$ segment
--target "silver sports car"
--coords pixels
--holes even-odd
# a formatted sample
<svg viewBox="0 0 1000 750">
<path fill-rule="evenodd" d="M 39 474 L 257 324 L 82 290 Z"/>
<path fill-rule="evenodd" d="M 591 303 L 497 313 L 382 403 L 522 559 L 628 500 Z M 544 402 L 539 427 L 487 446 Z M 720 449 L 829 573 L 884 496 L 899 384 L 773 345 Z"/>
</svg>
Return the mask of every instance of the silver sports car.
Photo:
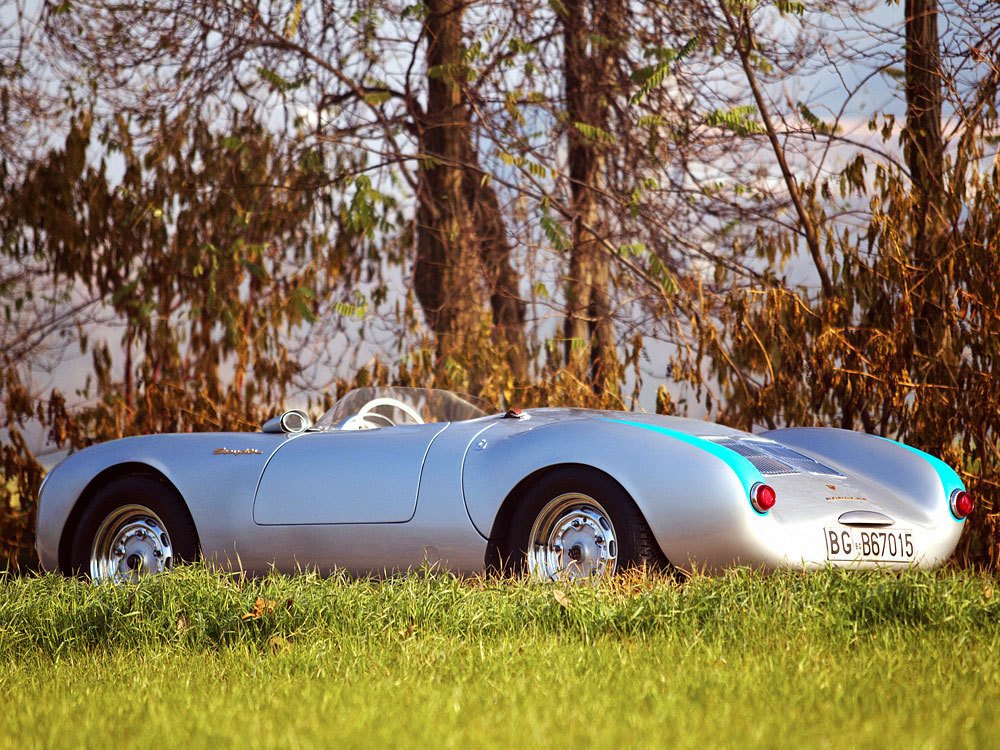
<svg viewBox="0 0 1000 750">
<path fill-rule="evenodd" d="M 37 548 L 43 567 L 100 580 L 126 580 L 201 556 L 214 564 L 255 572 L 342 568 L 357 573 L 405 570 L 431 562 L 461 573 L 506 565 L 545 579 L 587 577 L 645 564 L 716 570 L 733 565 L 810 568 L 826 566 L 936 567 L 952 554 L 973 504 L 957 474 L 940 460 L 898 442 L 849 431 L 815 428 L 783 429 L 756 435 L 702 421 L 642 414 L 561 408 L 496 411 L 474 399 L 429 389 L 367 388 L 350 392 L 312 426 L 303 412 L 287 411 L 255 433 L 170 434 L 128 438 L 94 446 L 66 458 L 46 478 L 40 490 Z"/>
</svg>

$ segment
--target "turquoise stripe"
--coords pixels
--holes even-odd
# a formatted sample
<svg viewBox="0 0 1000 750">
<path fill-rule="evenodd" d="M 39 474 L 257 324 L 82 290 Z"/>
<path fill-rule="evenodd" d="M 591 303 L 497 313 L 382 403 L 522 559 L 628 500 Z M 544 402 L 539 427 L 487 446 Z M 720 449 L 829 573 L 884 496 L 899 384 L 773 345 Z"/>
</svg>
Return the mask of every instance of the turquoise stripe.
<svg viewBox="0 0 1000 750">
<path fill-rule="evenodd" d="M 965 486 L 958 474 L 947 464 L 938 458 L 904 443 L 886 438 L 881 438 L 900 446 L 919 456 L 929 463 L 938 475 L 946 499 L 950 501 L 951 495 L 955 490 L 965 491 Z M 966 519 L 956 519 L 952 513 L 954 520 L 961 523 Z"/>
<path fill-rule="evenodd" d="M 765 482 L 763 475 L 747 458 L 728 448 L 706 439 L 656 425 L 620 419 L 602 418 L 606 421 L 649 430 L 680 441 L 705 451 L 720 459 L 734 472 L 744 488 L 749 500 L 751 488 L 756 484 Z"/>
</svg>

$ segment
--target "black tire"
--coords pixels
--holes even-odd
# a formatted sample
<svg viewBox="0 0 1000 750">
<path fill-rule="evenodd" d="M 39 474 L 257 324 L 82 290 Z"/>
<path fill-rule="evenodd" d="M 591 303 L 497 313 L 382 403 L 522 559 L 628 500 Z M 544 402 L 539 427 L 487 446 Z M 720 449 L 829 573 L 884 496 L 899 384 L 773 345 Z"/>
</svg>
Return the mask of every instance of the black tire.
<svg viewBox="0 0 1000 750">
<path fill-rule="evenodd" d="M 594 499 L 595 518 L 599 521 L 603 514 L 612 527 L 606 536 L 616 543 L 615 561 L 607 572 L 616 572 L 642 567 L 662 569 L 668 565 L 646 521 L 630 496 L 616 481 L 606 474 L 584 466 L 567 466 L 546 473 L 526 491 L 512 519 L 507 538 L 506 553 L 508 563 L 514 572 L 529 572 L 529 547 L 532 535 L 544 530 L 548 519 L 542 517 L 550 507 L 558 514 L 559 502 L 572 506 L 579 496 L 578 509 L 586 509 L 590 504 L 587 499 Z M 591 523 L 595 539 L 601 536 L 600 527 L 584 517 L 584 532 Z M 567 507 L 567 514 L 559 518 L 569 519 L 575 512 L 572 507 Z M 611 544 L 601 538 L 600 545 Z M 540 577 L 555 577 L 543 572 Z M 541 524 L 543 528 L 536 530 L 536 524 Z"/>
<path fill-rule="evenodd" d="M 135 576 L 144 568 L 155 572 L 183 562 L 196 560 L 199 554 L 198 536 L 193 521 L 181 497 L 171 486 L 151 475 L 130 475 L 113 480 L 100 488 L 90 500 L 74 532 L 70 555 L 71 573 L 87 578 L 115 576 L 98 574 L 94 564 L 96 537 L 101 536 L 100 547 L 109 547 L 115 539 L 122 539 L 118 547 L 125 550 L 121 556 L 126 567 L 135 559 Z"/>
</svg>

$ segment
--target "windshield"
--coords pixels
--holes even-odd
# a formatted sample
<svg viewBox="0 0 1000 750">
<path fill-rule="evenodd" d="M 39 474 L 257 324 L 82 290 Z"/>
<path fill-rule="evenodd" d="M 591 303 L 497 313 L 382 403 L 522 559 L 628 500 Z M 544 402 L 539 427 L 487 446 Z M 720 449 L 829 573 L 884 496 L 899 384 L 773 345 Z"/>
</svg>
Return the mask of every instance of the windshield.
<svg viewBox="0 0 1000 750">
<path fill-rule="evenodd" d="M 314 429 L 326 430 L 343 428 L 346 420 L 360 416 L 369 427 L 438 422 L 451 422 L 472 419 L 497 413 L 496 409 L 486 401 L 471 396 L 433 389 L 396 387 L 371 387 L 351 390 L 314 424 Z M 360 425 L 352 424 L 349 428 L 357 429 Z"/>
</svg>

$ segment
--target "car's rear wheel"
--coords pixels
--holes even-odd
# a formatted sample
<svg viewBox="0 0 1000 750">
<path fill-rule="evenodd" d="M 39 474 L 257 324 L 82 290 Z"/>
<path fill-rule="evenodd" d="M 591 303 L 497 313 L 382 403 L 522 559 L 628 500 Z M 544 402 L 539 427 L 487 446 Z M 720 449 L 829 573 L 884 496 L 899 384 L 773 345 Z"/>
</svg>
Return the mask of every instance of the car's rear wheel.
<svg viewBox="0 0 1000 750">
<path fill-rule="evenodd" d="M 179 495 L 168 485 L 150 475 L 131 475 L 114 480 L 97 491 L 84 512 L 76 529 L 71 550 L 71 565 L 74 572 L 95 581 L 125 582 L 138 580 L 139 576 L 165 571 L 180 562 L 194 560 L 198 554 L 198 541 L 193 522 Z"/>
<path fill-rule="evenodd" d="M 627 492 L 609 476 L 591 469 L 576 466 L 557 469 L 545 475 L 528 490 L 512 520 L 508 541 L 508 554 L 516 568 L 542 580 L 573 580 L 613 574 L 618 571 L 643 566 L 662 567 L 665 560 L 644 518 Z"/>
</svg>

